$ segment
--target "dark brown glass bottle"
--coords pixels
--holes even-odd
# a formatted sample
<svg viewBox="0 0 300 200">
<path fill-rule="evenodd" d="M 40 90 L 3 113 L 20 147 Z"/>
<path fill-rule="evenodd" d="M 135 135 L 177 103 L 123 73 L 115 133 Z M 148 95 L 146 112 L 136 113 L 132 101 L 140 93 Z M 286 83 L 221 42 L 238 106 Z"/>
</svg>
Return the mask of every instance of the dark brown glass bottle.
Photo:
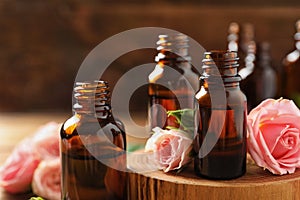
<svg viewBox="0 0 300 200">
<path fill-rule="evenodd" d="M 200 89 L 195 95 L 198 102 L 198 116 L 195 121 L 198 123 L 197 132 L 194 143 L 194 149 L 197 154 L 194 161 L 194 168 L 197 175 L 211 179 L 229 179 L 236 178 L 243 175 L 246 170 L 246 126 L 247 106 L 246 97 L 241 91 L 239 86 L 240 76 L 237 74 L 238 62 L 237 52 L 223 51 L 213 51 L 205 53 L 203 61 L 203 73 L 200 78 Z"/>
<path fill-rule="evenodd" d="M 299 19 L 296 23 L 296 31 L 297 31 L 294 36 L 295 42 L 295 50 L 294 50 L 288 54 L 286 56 L 283 60 L 283 66 L 282 95 L 285 99 L 286 98 L 290 99 L 294 101 L 299 108 L 300 106 L 300 81 L 299 77 L 300 71 L 300 21 Z"/>
<path fill-rule="evenodd" d="M 253 72 L 243 81 L 243 86 L 245 86 L 248 105 L 248 109 L 249 111 L 257 106 L 262 101 L 268 98 L 274 98 L 277 94 L 277 75 L 275 70 L 272 66 L 271 63 L 270 48 L 270 44 L 266 42 L 262 42 L 257 44 L 256 59 L 254 63 L 255 67 Z"/>
<path fill-rule="evenodd" d="M 186 109 L 194 109 L 195 101 L 194 94 L 198 87 L 198 79 L 199 75 L 192 67 L 190 63 L 191 59 L 188 53 L 188 37 L 183 34 L 177 34 L 175 35 L 160 35 L 157 43 L 158 47 L 157 46 L 158 53 L 155 59 L 156 63 L 157 63 L 154 70 L 149 76 L 149 86 L 148 90 L 149 102 L 149 121 L 151 129 L 157 126 L 161 128 L 175 127 L 178 128 L 179 126 L 178 122 L 174 116 L 167 116 L 167 111 L 181 110 Z"/>
<path fill-rule="evenodd" d="M 116 200 L 127 199 L 127 193 L 126 189 L 127 185 L 126 164 L 126 154 L 124 151 L 126 148 L 126 140 L 124 128 L 120 122 L 114 120 L 111 113 L 109 89 L 107 83 L 103 81 L 92 81 L 88 82 L 76 83 L 74 90 L 74 96 L 75 102 L 73 106 L 74 115 L 63 124 L 61 130 L 61 148 L 62 170 L 62 200 L 87 200 L 94 199 Z"/>
</svg>

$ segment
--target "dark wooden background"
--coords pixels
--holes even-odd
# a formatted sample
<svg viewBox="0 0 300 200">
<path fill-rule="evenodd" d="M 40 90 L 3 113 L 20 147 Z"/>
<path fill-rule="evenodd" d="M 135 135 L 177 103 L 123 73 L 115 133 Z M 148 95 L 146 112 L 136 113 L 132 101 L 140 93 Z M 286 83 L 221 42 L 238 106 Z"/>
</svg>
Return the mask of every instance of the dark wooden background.
<svg viewBox="0 0 300 200">
<path fill-rule="evenodd" d="M 285 1 L 277 0 L 261 1 L 257 0 L 249 1 L 220 0 L 186 1 L 161 1 L 157 0 L 139 1 L 89 1 L 69 0 L 65 1 L 53 0 L 0 0 L 0 112 L 13 111 L 50 111 L 71 111 L 72 93 L 72 87 L 77 71 L 83 60 L 96 45 L 113 35 L 132 28 L 151 26 L 170 28 L 187 34 L 195 39 L 206 49 L 222 49 L 226 48 L 227 29 L 230 22 L 244 23 L 249 22 L 254 24 L 256 33 L 256 41 L 269 41 L 272 47 L 271 52 L 274 66 L 278 67 L 283 57 L 294 48 L 293 35 L 295 31 L 294 23 L 300 18 L 300 0 L 294 0 Z M 113 70 L 107 77 L 112 83 L 129 68 L 136 65 L 153 61 L 154 55 L 152 51 L 146 54 L 143 53 L 139 56 L 121 58 L 114 63 Z M 142 92 L 137 94 L 138 100 L 133 100 L 133 110 L 144 109 L 147 100 Z"/>
</svg>

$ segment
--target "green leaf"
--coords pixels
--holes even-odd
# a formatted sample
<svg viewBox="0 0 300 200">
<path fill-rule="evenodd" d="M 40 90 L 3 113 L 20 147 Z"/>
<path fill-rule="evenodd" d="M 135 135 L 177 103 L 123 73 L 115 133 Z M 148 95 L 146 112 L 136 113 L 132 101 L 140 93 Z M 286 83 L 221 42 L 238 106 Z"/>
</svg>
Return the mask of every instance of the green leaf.
<svg viewBox="0 0 300 200">
<path fill-rule="evenodd" d="M 194 118 L 195 110 L 191 109 L 183 109 L 181 110 L 167 111 L 167 113 L 168 117 L 172 116 L 176 118 L 177 121 L 180 125 L 182 129 L 190 134 L 193 134 L 194 130 Z M 166 127 L 169 129 L 176 129 L 173 127 Z"/>
</svg>

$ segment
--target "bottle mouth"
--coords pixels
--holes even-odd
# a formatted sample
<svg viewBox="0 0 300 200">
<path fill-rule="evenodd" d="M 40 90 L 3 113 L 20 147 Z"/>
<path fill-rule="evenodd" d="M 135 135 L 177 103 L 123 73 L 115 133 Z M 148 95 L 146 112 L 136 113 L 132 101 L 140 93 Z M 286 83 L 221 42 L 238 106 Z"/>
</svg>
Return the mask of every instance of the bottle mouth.
<svg viewBox="0 0 300 200">
<path fill-rule="evenodd" d="M 238 55 L 236 51 L 214 50 L 212 50 L 212 51 L 204 53 L 204 58 L 202 61 L 203 64 L 202 67 L 203 70 L 209 70 L 209 68 L 214 68 L 218 69 L 221 73 L 223 76 L 222 72 L 226 73 L 223 75 L 234 75 L 237 73 L 237 69 L 239 65 L 239 60 Z"/>
<path fill-rule="evenodd" d="M 110 110 L 110 94 L 108 84 L 108 82 L 101 80 L 95 80 L 91 81 L 75 82 L 73 94 L 74 98 L 73 109 L 78 111 L 91 112 L 106 112 Z"/>
<path fill-rule="evenodd" d="M 91 81 L 84 81 L 76 82 L 74 86 L 74 92 L 79 91 L 84 91 L 89 92 L 93 91 L 94 92 L 98 90 L 96 89 L 107 88 L 108 88 L 108 83 L 107 81 L 99 80 L 93 80 Z"/>
<path fill-rule="evenodd" d="M 165 35 L 159 35 L 158 38 L 159 38 L 156 44 L 157 44 L 157 50 L 163 52 L 168 52 L 178 56 L 176 57 L 188 57 L 188 51 L 189 43 L 188 45 L 189 40 L 188 36 L 181 33 L 176 33 L 178 34 L 172 34 L 168 35 L 164 34 Z"/>
<path fill-rule="evenodd" d="M 231 62 L 238 62 L 239 58 L 238 57 L 238 53 L 236 51 L 222 50 L 211 50 L 213 51 L 206 52 L 204 53 L 204 57 L 203 61 L 205 62 L 205 61 L 224 62 L 222 63 Z"/>
<path fill-rule="evenodd" d="M 236 51 L 222 50 L 211 50 L 213 51 L 205 52 L 204 54 L 204 58 L 201 63 L 203 63 L 202 68 L 207 75 L 212 76 L 217 76 L 221 75 L 223 79 L 225 79 L 231 82 L 231 78 L 233 82 L 238 81 L 239 81 L 240 77 L 237 77 L 237 69 L 239 65 L 239 60 L 238 55 Z"/>
<path fill-rule="evenodd" d="M 76 82 L 74 88 L 74 96 L 76 99 L 81 98 L 89 98 L 94 97 L 96 98 L 103 95 L 107 96 L 109 95 L 109 91 L 108 82 L 100 80 L 95 80 L 93 81 L 88 81 L 80 82 Z"/>
</svg>

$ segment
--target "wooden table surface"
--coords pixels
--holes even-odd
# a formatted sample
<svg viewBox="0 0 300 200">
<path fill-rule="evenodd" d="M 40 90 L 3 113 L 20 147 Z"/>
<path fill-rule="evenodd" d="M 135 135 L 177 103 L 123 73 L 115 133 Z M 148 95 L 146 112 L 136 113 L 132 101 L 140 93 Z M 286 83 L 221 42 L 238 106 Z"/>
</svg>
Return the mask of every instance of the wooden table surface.
<svg viewBox="0 0 300 200">
<path fill-rule="evenodd" d="M 0 113 L 0 166 L 3 164 L 15 146 L 18 142 L 34 133 L 38 128 L 48 122 L 53 121 L 61 123 L 69 117 L 67 113 Z M 19 195 L 11 195 L 7 193 L 0 187 L 0 200 L 25 200 L 30 198 L 34 194 L 30 193 Z"/>
</svg>

